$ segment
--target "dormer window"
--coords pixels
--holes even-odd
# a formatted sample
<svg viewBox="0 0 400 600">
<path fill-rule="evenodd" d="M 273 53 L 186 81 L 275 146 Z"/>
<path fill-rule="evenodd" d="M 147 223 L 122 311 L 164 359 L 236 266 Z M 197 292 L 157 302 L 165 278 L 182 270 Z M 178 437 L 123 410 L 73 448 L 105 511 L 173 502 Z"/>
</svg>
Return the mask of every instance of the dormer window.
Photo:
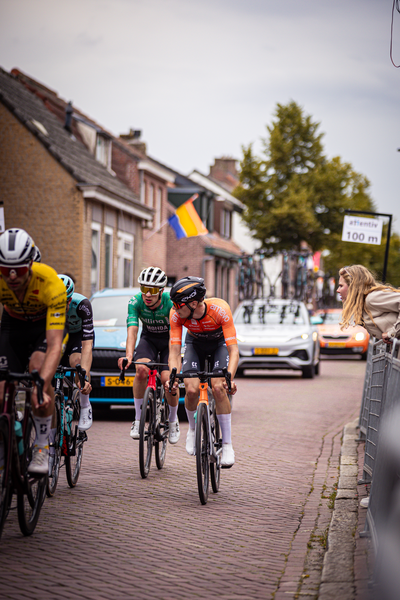
<svg viewBox="0 0 400 600">
<path fill-rule="evenodd" d="M 108 168 L 112 167 L 111 166 L 111 142 L 110 138 L 106 137 L 98 132 L 97 131 L 96 142 L 95 156 L 96 160 Z"/>
</svg>

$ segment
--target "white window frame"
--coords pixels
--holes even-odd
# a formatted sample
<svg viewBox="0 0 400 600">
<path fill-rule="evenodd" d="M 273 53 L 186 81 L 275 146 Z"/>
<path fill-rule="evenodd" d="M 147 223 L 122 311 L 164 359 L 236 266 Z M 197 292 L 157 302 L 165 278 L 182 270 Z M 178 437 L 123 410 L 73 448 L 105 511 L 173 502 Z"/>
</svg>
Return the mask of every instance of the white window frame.
<svg viewBox="0 0 400 600">
<path fill-rule="evenodd" d="M 101 260 L 100 256 L 101 238 L 101 224 L 96 222 L 91 222 L 91 252 L 93 252 L 93 232 L 96 231 L 98 235 L 98 239 L 96 251 L 97 259 L 96 277 L 96 281 L 93 281 L 93 272 L 92 261 L 91 264 L 91 294 L 92 294 L 100 289 L 100 272 Z"/>
<path fill-rule="evenodd" d="M 148 204 L 149 207 L 152 208 L 154 207 L 154 195 L 155 187 L 153 183 L 150 183 L 149 185 Z"/>
<path fill-rule="evenodd" d="M 118 231 L 118 288 L 127 287 L 133 287 L 133 276 L 134 254 L 134 235 L 124 232 Z M 125 262 L 126 260 L 130 261 L 132 267 L 129 274 L 129 281 L 125 282 L 124 278 L 125 272 Z M 130 243 L 131 249 L 129 250 L 124 246 Z M 126 283 L 129 285 L 124 285 Z"/>
<path fill-rule="evenodd" d="M 162 200 L 162 188 L 157 186 L 156 191 L 156 197 L 155 218 L 155 229 L 157 232 L 160 228 L 161 226 L 161 222 Z"/>
<path fill-rule="evenodd" d="M 104 258 L 105 262 L 104 264 L 105 270 L 105 287 L 113 287 L 113 242 L 114 232 L 113 228 L 108 226 L 104 226 L 104 246 L 105 254 Z M 106 243 L 106 236 L 110 236 L 110 255 L 109 259 L 108 272 L 106 272 L 107 265 L 107 261 L 106 250 L 107 250 Z M 107 277 L 109 281 L 109 286 L 107 286 Z"/>
</svg>

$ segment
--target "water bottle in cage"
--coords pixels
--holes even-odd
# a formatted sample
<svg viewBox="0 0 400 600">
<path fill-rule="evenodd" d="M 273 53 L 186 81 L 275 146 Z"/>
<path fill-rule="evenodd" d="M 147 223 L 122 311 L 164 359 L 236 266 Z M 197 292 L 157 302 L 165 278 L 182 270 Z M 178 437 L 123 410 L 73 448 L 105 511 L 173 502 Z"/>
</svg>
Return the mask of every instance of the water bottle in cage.
<svg viewBox="0 0 400 600">
<path fill-rule="evenodd" d="M 25 390 L 21 390 L 16 393 L 15 400 L 16 419 L 20 422 L 23 418 L 25 409 L 26 394 Z"/>
</svg>

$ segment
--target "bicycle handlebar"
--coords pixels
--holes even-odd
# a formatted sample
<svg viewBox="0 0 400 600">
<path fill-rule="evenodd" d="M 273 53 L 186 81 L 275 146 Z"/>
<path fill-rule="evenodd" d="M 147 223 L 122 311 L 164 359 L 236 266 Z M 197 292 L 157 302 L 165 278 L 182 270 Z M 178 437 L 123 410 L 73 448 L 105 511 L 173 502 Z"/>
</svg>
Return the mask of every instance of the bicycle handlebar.
<svg viewBox="0 0 400 600">
<path fill-rule="evenodd" d="M 171 372 L 169 384 L 169 390 L 171 393 L 175 379 L 182 380 L 189 378 L 198 378 L 202 383 L 206 382 L 208 378 L 224 377 L 228 387 L 228 391 L 230 394 L 232 390 L 231 383 L 231 373 L 227 369 L 227 367 L 211 372 L 199 371 L 200 372 L 177 373 L 177 369 L 174 367 Z"/>
<path fill-rule="evenodd" d="M 77 364 L 75 368 L 69 367 L 65 367 L 61 365 L 57 366 L 56 373 L 60 373 L 75 372 L 77 373 L 81 387 L 82 389 L 85 385 L 86 377 L 86 370 L 82 368 L 80 364 Z"/>
<path fill-rule="evenodd" d="M 30 373 L 19 374 L 10 372 L 8 369 L 0 369 L 0 381 L 15 381 L 19 382 L 28 381 L 32 381 L 36 386 L 37 390 L 38 402 L 40 406 L 43 402 L 43 391 L 44 381 L 37 370 L 34 370 Z"/>
<path fill-rule="evenodd" d="M 131 365 L 132 364 L 138 365 L 137 364 L 143 365 L 150 369 L 154 369 L 155 368 L 164 366 L 168 366 L 168 364 L 166 363 L 159 363 L 151 361 L 149 362 L 143 362 L 139 360 L 137 361 L 131 361 Z M 128 361 L 127 358 L 124 358 L 122 364 L 122 368 L 119 377 L 120 381 L 124 382 L 125 378 L 125 374 L 126 366 Z"/>
</svg>

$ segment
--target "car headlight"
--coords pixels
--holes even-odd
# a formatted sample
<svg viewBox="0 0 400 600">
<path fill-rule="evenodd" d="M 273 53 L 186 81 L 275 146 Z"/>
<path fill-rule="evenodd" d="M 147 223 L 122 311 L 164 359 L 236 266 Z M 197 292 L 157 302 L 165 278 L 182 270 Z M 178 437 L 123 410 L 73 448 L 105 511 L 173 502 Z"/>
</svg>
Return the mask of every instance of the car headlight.
<svg viewBox="0 0 400 600">
<path fill-rule="evenodd" d="M 312 338 L 314 342 L 317 341 L 318 337 L 318 332 L 314 331 L 312 334 Z"/>
<path fill-rule="evenodd" d="M 301 334 L 289 339 L 291 340 L 288 341 L 301 340 L 307 340 L 309 338 L 309 334 L 307 333 L 303 333 Z"/>
<path fill-rule="evenodd" d="M 301 333 L 301 338 L 305 340 L 308 339 L 309 335 L 308 333 L 303 333 L 302 335 Z"/>
<path fill-rule="evenodd" d="M 356 341 L 362 341 L 366 338 L 366 334 L 362 332 L 357 332 L 354 337 Z"/>
</svg>

